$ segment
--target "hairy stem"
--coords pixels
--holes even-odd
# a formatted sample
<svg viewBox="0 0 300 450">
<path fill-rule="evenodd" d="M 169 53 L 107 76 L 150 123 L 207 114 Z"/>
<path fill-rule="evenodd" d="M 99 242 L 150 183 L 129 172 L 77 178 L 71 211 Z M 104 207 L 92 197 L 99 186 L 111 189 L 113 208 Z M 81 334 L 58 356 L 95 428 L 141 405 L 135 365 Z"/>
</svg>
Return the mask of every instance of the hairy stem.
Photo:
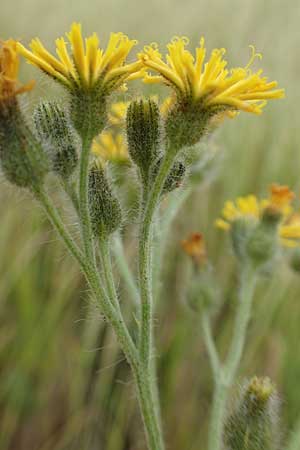
<svg viewBox="0 0 300 450">
<path fill-rule="evenodd" d="M 83 255 L 81 251 L 73 240 L 62 221 L 56 209 L 45 191 L 39 190 L 41 191 L 35 193 L 36 197 L 42 205 L 49 219 L 57 232 L 71 253 L 79 264 L 81 269 L 84 274 L 91 289 L 98 301 L 102 311 L 106 317 L 107 320 L 112 324 L 125 355 L 132 366 L 137 367 L 137 352 L 134 344 L 122 317 L 108 298 L 102 285 L 99 279 L 98 273 L 88 259 Z"/>
<path fill-rule="evenodd" d="M 211 419 L 209 434 L 209 441 L 208 450 L 221 450 L 223 447 L 223 433 L 227 402 L 230 389 L 234 381 L 242 356 L 245 344 L 247 330 L 251 314 L 252 302 L 256 281 L 256 274 L 252 267 L 247 266 L 242 270 L 239 297 L 239 301 L 235 318 L 233 334 L 227 358 L 223 367 L 220 367 L 215 382 L 215 389 L 212 408 Z M 207 349 L 211 354 L 211 348 Z"/>
<path fill-rule="evenodd" d="M 147 437 L 147 441 L 149 450 L 163 450 L 165 449 L 162 432 L 155 402 L 155 397 L 153 394 L 153 386 L 151 378 L 145 371 L 143 367 L 141 367 L 141 370 L 135 374 L 136 381 L 138 390 L 138 395 L 140 407 L 146 431 Z"/>
<path fill-rule="evenodd" d="M 204 340 L 210 360 L 211 365 L 213 374 L 214 378 L 216 381 L 220 371 L 220 363 L 219 358 L 212 334 L 211 325 L 209 316 L 207 312 L 203 312 L 201 320 L 202 320 L 202 327 Z"/>
<path fill-rule="evenodd" d="M 85 258 L 81 250 L 75 242 L 63 223 L 56 209 L 53 205 L 47 193 L 44 190 L 40 189 L 34 192 L 36 198 L 42 205 L 48 218 L 59 235 L 72 255 L 77 261 L 82 268 L 86 266 Z"/>
<path fill-rule="evenodd" d="M 116 309 L 120 310 L 118 295 L 115 284 L 112 267 L 109 241 L 109 237 L 99 237 L 99 247 L 101 259 L 102 267 L 104 278 L 106 284 L 108 295 L 112 304 L 114 305 Z"/>
<path fill-rule="evenodd" d="M 158 400 L 156 397 L 156 386 L 155 379 L 151 371 L 145 369 L 141 363 L 140 371 L 133 370 L 136 382 L 140 407 L 146 431 L 148 445 L 151 450 L 163 450 L 163 442 L 160 421 L 159 409 L 157 404 Z M 103 239 L 99 238 L 99 244 L 103 271 L 108 293 L 112 304 L 117 308 L 119 308 L 119 304 L 118 297 L 113 276 L 110 253 L 109 243 L 108 239 Z"/>
<path fill-rule="evenodd" d="M 99 276 L 95 267 L 82 252 L 73 240 L 61 219 L 59 214 L 45 191 L 41 190 L 35 192 L 36 198 L 42 205 L 50 221 L 70 252 L 78 262 L 82 271 L 108 322 L 112 325 L 125 356 L 132 369 L 136 385 L 141 412 L 143 418 L 148 445 L 150 450 L 164 450 L 163 440 L 160 425 L 155 406 L 155 402 L 151 386 L 151 379 L 147 373 L 143 368 L 139 361 L 139 354 L 133 341 L 119 309 L 118 310 L 107 295 L 100 281 Z"/>
<path fill-rule="evenodd" d="M 154 238 L 155 242 L 153 260 L 153 288 L 154 298 L 160 299 L 161 295 L 162 284 L 160 280 L 162 273 L 162 264 L 169 236 L 170 227 L 180 208 L 190 194 L 192 190 L 189 186 L 184 189 L 170 193 L 168 199 L 168 203 L 166 207 L 162 212 L 161 216 L 161 220 L 156 230 L 154 230 Z"/>
<path fill-rule="evenodd" d="M 163 160 L 152 189 L 149 194 L 144 209 L 139 238 L 139 277 L 141 301 L 141 324 L 140 349 L 141 359 L 146 369 L 150 368 L 150 362 L 152 347 L 152 317 L 153 301 L 151 265 L 153 237 L 153 221 L 155 213 L 159 203 L 159 199 L 166 179 L 168 175 L 174 159 L 173 153 L 167 153 Z"/>
<path fill-rule="evenodd" d="M 89 208 L 88 191 L 88 175 L 89 163 L 90 149 L 92 141 L 88 134 L 82 139 L 82 149 L 80 161 L 79 186 L 79 207 L 81 223 L 83 244 L 85 249 L 86 256 L 90 261 L 95 260 L 95 253 L 93 243 L 93 237 L 90 216 Z"/>
</svg>

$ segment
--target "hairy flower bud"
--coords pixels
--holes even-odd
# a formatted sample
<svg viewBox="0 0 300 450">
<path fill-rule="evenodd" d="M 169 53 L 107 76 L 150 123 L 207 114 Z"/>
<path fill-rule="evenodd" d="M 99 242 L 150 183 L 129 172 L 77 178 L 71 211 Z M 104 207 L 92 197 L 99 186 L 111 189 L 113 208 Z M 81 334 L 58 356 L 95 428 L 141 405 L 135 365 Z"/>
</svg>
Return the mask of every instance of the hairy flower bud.
<svg viewBox="0 0 300 450">
<path fill-rule="evenodd" d="M 68 113 L 59 105 L 55 102 L 48 102 L 46 101 L 41 103 L 35 110 L 33 116 L 37 134 L 49 155 L 52 165 L 52 170 L 63 178 L 69 178 L 76 167 L 78 160 L 77 148 L 78 142 L 75 132 L 69 121 Z"/>
<path fill-rule="evenodd" d="M 247 244 L 249 237 L 252 233 L 254 228 L 254 223 L 244 218 L 241 218 L 234 221 L 231 228 L 230 233 L 232 245 L 233 250 L 235 255 L 238 259 L 243 260 L 247 257 Z"/>
<path fill-rule="evenodd" d="M 43 178 L 48 169 L 47 160 L 39 144 L 28 127 L 21 112 L 18 101 L 18 95 L 30 91 L 35 83 L 33 81 L 22 86 L 18 79 L 19 61 L 17 53 L 17 42 L 11 39 L 4 41 L 0 40 L 0 156 L 1 166 L 4 174 L 9 181 L 18 186 L 38 189 L 43 180 Z"/>
<path fill-rule="evenodd" d="M 3 172 L 8 181 L 20 187 L 37 188 L 43 181 L 43 179 L 48 170 L 48 162 L 46 156 L 30 130 L 26 124 L 17 104 L 13 102 L 9 105 L 6 105 L 6 111 L 0 109 L 0 159 Z"/>
<path fill-rule="evenodd" d="M 264 215 L 249 237 L 246 248 L 248 257 L 250 258 L 255 265 L 260 266 L 272 260 L 278 248 L 278 234 L 277 230 L 279 221 L 281 216 L 277 215 L 273 215 L 273 213 Z"/>
<path fill-rule="evenodd" d="M 90 170 L 89 175 L 89 199 L 90 213 L 93 230 L 95 236 L 106 236 L 117 230 L 121 224 L 122 218 L 121 208 L 118 199 L 113 193 L 105 174 L 104 169 L 98 164 L 94 164 Z"/>
<path fill-rule="evenodd" d="M 277 407 L 278 403 L 274 386 L 268 378 L 260 378 L 254 377 L 243 390 L 241 397 L 235 411 L 228 419 L 225 428 L 225 432 L 224 436 L 225 444 L 227 450 L 241 450 L 247 448 L 247 450 L 277 450 L 279 444 L 278 440 Z"/>
<path fill-rule="evenodd" d="M 161 194 L 165 194 L 174 190 L 182 185 L 185 175 L 186 169 L 184 164 L 180 161 L 175 161 L 165 181 L 163 189 Z M 157 175 L 163 159 L 163 157 L 159 157 L 152 167 L 150 176 L 151 175 L 150 179 L 154 181 L 154 180 Z"/>
<path fill-rule="evenodd" d="M 129 106 L 127 112 L 126 125 L 127 123 L 127 136 L 129 153 L 134 163 L 139 167 L 144 183 L 148 183 L 150 167 L 157 158 L 159 153 L 160 127 L 160 115 L 158 105 L 152 100 L 142 100 L 133 101 Z"/>
<path fill-rule="evenodd" d="M 230 230 L 233 249 L 236 256 L 239 260 L 250 260 L 256 267 L 261 266 L 271 261 L 275 254 L 278 248 L 278 223 L 277 216 L 271 214 L 267 214 L 262 216 L 261 220 L 257 222 L 244 217 L 239 218 L 233 222 Z"/>
<path fill-rule="evenodd" d="M 213 272 L 210 266 L 206 265 L 201 271 L 194 273 L 188 287 L 186 295 L 187 302 L 191 309 L 201 314 L 204 311 L 214 312 L 218 308 L 219 304 L 220 297 L 219 292 Z"/>
<path fill-rule="evenodd" d="M 187 288 L 186 297 L 188 305 L 196 312 L 201 313 L 204 311 L 213 311 L 219 303 L 219 292 L 212 268 L 208 263 L 207 253 L 205 241 L 202 233 L 194 232 L 181 242 L 182 249 L 190 258 L 193 264 L 193 272 Z"/>
</svg>

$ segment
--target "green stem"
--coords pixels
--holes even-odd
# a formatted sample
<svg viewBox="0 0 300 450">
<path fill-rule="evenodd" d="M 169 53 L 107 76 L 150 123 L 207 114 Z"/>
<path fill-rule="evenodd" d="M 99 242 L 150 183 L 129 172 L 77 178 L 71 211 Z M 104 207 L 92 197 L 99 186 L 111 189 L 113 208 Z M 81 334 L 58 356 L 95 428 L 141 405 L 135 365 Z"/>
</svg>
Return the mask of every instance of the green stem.
<svg viewBox="0 0 300 450">
<path fill-rule="evenodd" d="M 122 349 L 129 363 L 137 370 L 138 362 L 138 355 L 134 344 L 123 319 L 119 312 L 110 301 L 106 294 L 104 289 L 99 279 L 98 273 L 88 259 L 86 259 L 66 229 L 56 209 L 53 205 L 48 195 L 42 190 L 40 190 L 35 192 L 36 197 L 42 204 L 49 219 L 71 253 L 80 265 L 81 269 L 84 274 L 91 289 L 99 302 L 101 308 L 106 318 L 112 325 L 115 331 Z"/>
<path fill-rule="evenodd" d="M 134 371 L 138 389 L 139 398 L 139 402 L 145 426 L 149 448 L 154 450 L 163 450 L 163 445 L 162 434 L 160 422 L 160 417 L 158 405 L 158 400 L 156 397 L 156 384 L 153 372 L 146 370 L 142 367 L 140 371 Z M 99 245 L 104 276 L 109 296 L 111 301 L 115 306 L 117 308 L 119 308 L 119 303 L 112 270 L 109 244 L 109 240 L 99 238 Z"/>
<path fill-rule="evenodd" d="M 119 309 L 117 309 L 107 296 L 105 291 L 100 281 L 99 276 L 93 262 L 86 259 L 66 229 L 56 209 L 53 205 L 46 192 L 41 190 L 35 191 L 35 195 L 38 200 L 43 206 L 48 218 L 71 253 L 79 264 L 91 289 L 98 301 L 102 312 L 103 312 L 108 322 L 112 325 L 125 356 L 132 369 L 136 383 L 141 412 L 143 417 L 148 445 L 150 450 L 164 450 L 163 440 L 160 425 L 155 406 L 155 402 L 151 387 L 151 380 L 139 361 L 139 355 Z"/>
<path fill-rule="evenodd" d="M 162 434 L 159 417 L 156 408 L 155 397 L 152 390 L 151 379 L 147 371 L 142 368 L 139 362 L 139 355 L 133 342 L 122 316 L 120 309 L 111 269 L 108 244 L 102 241 L 102 258 L 105 268 L 104 267 L 106 281 L 111 304 L 115 307 L 112 315 L 101 306 L 108 320 L 112 325 L 116 333 L 122 349 L 131 367 L 136 383 L 138 396 L 141 412 L 143 418 L 148 445 L 150 450 L 164 450 Z M 98 298 L 104 294 L 100 292 L 100 287 L 96 276 L 94 289 Z"/>
<path fill-rule="evenodd" d="M 161 299 L 161 294 L 162 284 L 160 280 L 162 273 L 162 263 L 164 256 L 165 251 L 169 236 L 169 230 L 172 223 L 176 216 L 178 211 L 184 202 L 190 194 L 192 192 L 192 188 L 188 186 L 178 192 L 176 191 L 170 194 L 169 193 L 168 203 L 166 209 L 162 212 L 161 217 L 161 221 L 159 225 L 155 231 L 155 240 L 153 262 L 153 286 L 154 298 Z"/>
<path fill-rule="evenodd" d="M 83 253 L 75 242 L 70 234 L 65 227 L 56 209 L 53 205 L 49 197 L 45 191 L 41 189 L 34 191 L 35 196 L 42 205 L 45 211 L 47 216 L 61 238 L 72 255 L 77 261 L 82 268 L 86 266 Z"/>
<path fill-rule="evenodd" d="M 240 289 L 239 302 L 234 326 L 233 335 L 228 355 L 225 366 L 225 377 L 228 383 L 233 381 L 240 363 L 245 344 L 247 329 L 251 315 L 253 296 L 257 278 L 255 270 L 251 267 L 247 267 L 242 271 Z"/>
<path fill-rule="evenodd" d="M 135 374 L 138 391 L 139 402 L 146 431 L 147 437 L 148 448 L 151 450 L 163 450 L 165 449 L 161 427 L 156 408 L 154 395 L 153 394 L 153 387 L 151 377 L 150 378 L 142 367 L 140 371 Z"/>
<path fill-rule="evenodd" d="M 218 381 L 215 385 L 212 404 L 211 417 L 209 429 L 208 446 L 208 450 L 219 450 L 223 449 L 223 436 L 224 418 L 226 410 L 226 406 L 228 391 L 228 386 L 224 382 L 220 371 Z"/>
<path fill-rule="evenodd" d="M 215 381 L 216 381 L 220 371 L 220 363 L 219 358 L 212 334 L 211 327 L 210 319 L 208 314 L 207 312 L 203 312 L 201 319 L 202 323 L 202 327 L 204 340 L 208 353 Z"/>
<path fill-rule="evenodd" d="M 79 208 L 81 221 L 82 231 L 82 237 L 86 255 L 90 261 L 95 260 L 95 254 L 93 242 L 93 237 L 91 224 L 89 207 L 88 190 L 88 173 L 89 163 L 90 149 L 92 141 L 88 134 L 82 139 L 82 149 L 80 163 L 79 186 Z"/>
<path fill-rule="evenodd" d="M 256 282 L 256 275 L 253 268 L 246 266 L 242 272 L 238 306 L 234 324 L 234 328 L 231 343 L 225 364 L 219 368 L 219 372 L 216 378 L 216 383 L 213 401 L 209 434 L 209 441 L 208 450 L 221 450 L 223 447 L 223 433 L 227 402 L 230 389 L 234 381 L 242 356 L 245 344 L 247 330 L 251 314 L 253 296 Z"/>
<path fill-rule="evenodd" d="M 159 199 L 167 176 L 174 160 L 174 155 L 169 151 L 165 156 L 158 173 L 145 205 L 143 217 L 140 231 L 139 242 L 139 275 L 141 302 L 141 324 L 140 349 L 141 359 L 146 369 L 149 369 L 152 347 L 152 316 L 153 302 L 151 264 L 153 233 L 153 218 L 159 203 Z"/>
</svg>

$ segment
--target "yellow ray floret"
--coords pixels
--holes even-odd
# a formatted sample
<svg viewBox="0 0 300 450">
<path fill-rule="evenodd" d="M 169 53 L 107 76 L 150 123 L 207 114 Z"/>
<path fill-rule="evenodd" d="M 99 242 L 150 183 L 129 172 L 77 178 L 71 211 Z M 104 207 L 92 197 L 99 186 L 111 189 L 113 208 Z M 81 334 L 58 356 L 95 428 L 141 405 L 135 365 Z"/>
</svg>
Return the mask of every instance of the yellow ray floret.
<svg viewBox="0 0 300 450">
<path fill-rule="evenodd" d="M 286 186 L 282 186 L 273 184 L 270 189 L 270 193 L 269 198 L 258 200 L 256 196 L 250 195 L 244 197 L 240 197 L 235 201 L 227 201 L 222 211 L 222 217 L 217 219 L 215 223 L 217 227 L 226 231 L 230 230 L 233 222 L 237 220 L 242 219 L 258 223 L 266 209 L 271 209 L 279 212 L 282 218 L 278 229 L 279 236 L 283 245 L 293 247 L 300 245 L 300 214 L 295 213 L 291 204 L 295 196 L 293 192 Z"/>
<path fill-rule="evenodd" d="M 108 131 L 100 133 L 102 134 L 94 140 L 92 148 L 92 152 L 94 156 L 99 157 L 101 161 L 106 162 L 108 161 L 121 163 L 129 161 L 129 157 L 125 137 L 120 133 L 115 135 Z"/>
<path fill-rule="evenodd" d="M 36 66 L 69 88 L 81 87 L 82 88 L 89 88 L 94 86 L 99 80 L 108 90 L 113 84 L 113 87 L 120 87 L 125 81 L 140 76 L 143 72 L 140 60 L 130 64 L 126 64 L 126 59 L 133 46 L 138 42 L 131 40 L 122 33 L 111 33 L 109 41 L 106 50 L 99 48 L 99 38 L 95 32 L 84 40 L 82 34 L 80 23 L 73 23 L 70 32 L 66 34 L 68 42 L 62 37 L 56 40 L 56 49 L 57 57 L 52 55 L 43 45 L 38 38 L 32 40 L 30 44 L 30 50 L 26 49 L 22 44 L 18 43 L 18 51 L 26 58 L 28 62 Z"/>
<path fill-rule="evenodd" d="M 168 53 L 164 62 L 155 42 L 145 47 L 143 52 L 138 55 L 146 68 L 159 75 L 147 74 L 144 78 L 145 83 L 165 83 L 175 89 L 177 96 L 193 102 L 201 101 L 205 107 L 214 107 L 223 106 L 233 110 L 238 110 L 260 114 L 268 99 L 275 99 L 284 97 L 284 89 L 274 89 L 278 86 L 276 81 L 268 82 L 267 78 L 262 76 L 262 69 L 252 73 L 250 67 L 256 57 L 262 58 L 260 54 L 256 54 L 252 45 L 252 55 L 248 64 L 243 68 L 227 69 L 227 62 L 224 58 L 225 49 L 215 49 L 211 52 L 210 56 L 206 61 L 206 49 L 204 45 L 204 38 L 202 37 L 194 56 L 186 48 L 189 41 L 184 37 L 176 37 L 167 45 Z"/>
<path fill-rule="evenodd" d="M 27 83 L 26 85 L 20 85 L 18 81 L 19 63 L 19 58 L 16 50 L 17 42 L 11 39 L 4 41 L 0 41 L 0 102 L 32 89 L 34 84 L 34 82 Z"/>
</svg>

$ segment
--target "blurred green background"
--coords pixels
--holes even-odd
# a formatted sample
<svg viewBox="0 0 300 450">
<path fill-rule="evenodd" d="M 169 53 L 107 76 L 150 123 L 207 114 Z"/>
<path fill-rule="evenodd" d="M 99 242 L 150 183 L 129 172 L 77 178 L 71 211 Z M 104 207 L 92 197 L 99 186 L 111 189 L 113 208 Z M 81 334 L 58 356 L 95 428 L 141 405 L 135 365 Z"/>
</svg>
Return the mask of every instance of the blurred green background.
<svg viewBox="0 0 300 450">
<path fill-rule="evenodd" d="M 27 43 L 31 37 L 39 36 L 52 50 L 55 38 L 63 34 L 74 20 L 82 22 L 85 33 L 97 31 L 102 41 L 106 42 L 109 31 L 123 31 L 142 44 L 157 41 L 163 47 L 173 35 L 188 35 L 192 48 L 201 35 L 205 35 L 208 48 L 225 47 L 230 65 L 245 65 L 249 58 L 248 44 L 254 44 L 264 56 L 262 63 L 265 73 L 286 89 L 286 99 L 269 103 L 261 117 L 242 114 L 236 119 L 225 123 L 216 136 L 216 142 L 224 155 L 218 176 L 196 189 L 184 206 L 185 212 L 173 223 L 163 268 L 165 280 L 157 310 L 155 327 L 157 336 L 160 385 L 166 438 L 170 449 L 204 450 L 209 408 L 212 390 L 211 378 L 197 320 L 188 311 L 184 303 L 184 291 L 186 276 L 186 258 L 181 254 L 179 242 L 189 231 L 202 230 L 207 238 L 210 255 L 224 289 L 224 305 L 215 323 L 215 335 L 221 352 L 225 352 L 229 338 L 236 286 L 236 268 L 226 239 L 212 225 L 226 199 L 250 192 L 265 193 L 270 182 L 287 183 L 299 193 L 300 154 L 299 143 L 300 4 L 298 0 L 246 1 L 239 0 L 141 1 L 20 0 L 16 2 L 4 1 L 1 5 L 0 28 L 2 38 L 15 37 Z M 28 195 L 9 186 L 1 179 L 0 202 L 0 374 L 0 450 L 100 450 L 141 450 L 145 448 L 142 429 L 129 371 L 110 331 L 100 319 L 99 313 L 89 306 L 89 294 L 76 266 L 50 229 L 41 211 Z M 255 301 L 255 310 L 239 380 L 254 375 L 269 375 L 277 384 L 282 400 L 281 408 L 283 436 L 300 421 L 300 361 L 299 352 L 300 330 L 300 279 L 284 265 L 279 265 L 271 276 L 260 283 Z M 51 83 L 34 68 L 23 63 L 23 78 L 35 77 L 38 81 L 37 95 L 52 97 L 58 93 Z M 24 107 L 32 110 L 36 98 L 26 99 Z M 138 82 L 128 97 L 138 95 L 142 86 Z M 129 258 L 135 245 L 131 239 L 127 244 Z M 126 305 L 126 289 L 119 285 Z M 70 225 L 75 227 L 75 218 L 70 217 Z"/>
</svg>

